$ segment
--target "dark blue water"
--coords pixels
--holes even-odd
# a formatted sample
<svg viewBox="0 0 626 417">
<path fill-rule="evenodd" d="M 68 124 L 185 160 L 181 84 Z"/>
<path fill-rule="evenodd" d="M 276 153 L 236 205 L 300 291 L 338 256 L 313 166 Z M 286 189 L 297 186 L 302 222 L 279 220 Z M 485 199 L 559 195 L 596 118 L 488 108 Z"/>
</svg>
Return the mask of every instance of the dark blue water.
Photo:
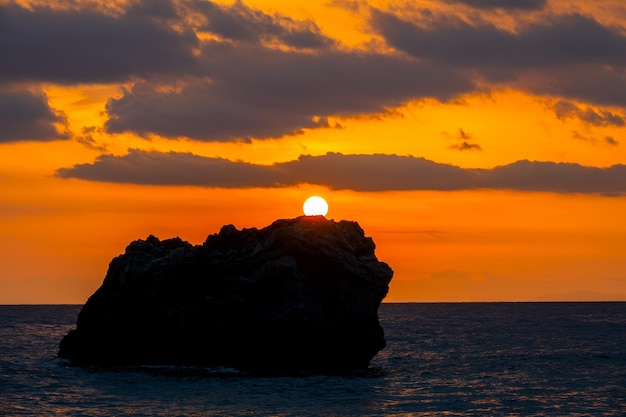
<svg viewBox="0 0 626 417">
<path fill-rule="evenodd" d="M 137 371 L 107 371 L 70 367 L 55 357 L 60 339 L 74 325 L 80 306 L 0 306 L 0 415 L 57 416 L 367 416 L 501 415 L 626 416 L 626 303 L 462 303 L 458 304 L 383 304 L 379 312 L 389 345 L 372 362 L 370 371 L 353 375 L 294 377 L 248 377 L 226 370 L 187 372 L 157 369 Z"/>
</svg>

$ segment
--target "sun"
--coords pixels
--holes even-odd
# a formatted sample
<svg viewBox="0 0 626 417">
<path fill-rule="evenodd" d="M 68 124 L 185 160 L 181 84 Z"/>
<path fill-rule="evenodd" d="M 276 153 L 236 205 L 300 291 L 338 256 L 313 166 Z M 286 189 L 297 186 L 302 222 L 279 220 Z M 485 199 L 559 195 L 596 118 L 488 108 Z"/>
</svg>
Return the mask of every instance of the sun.
<svg viewBox="0 0 626 417">
<path fill-rule="evenodd" d="M 307 199 L 304 203 L 303 208 L 304 214 L 307 216 L 314 216 L 318 215 L 325 216 L 328 211 L 328 205 L 326 201 L 322 197 L 316 196 L 312 196 Z"/>
</svg>

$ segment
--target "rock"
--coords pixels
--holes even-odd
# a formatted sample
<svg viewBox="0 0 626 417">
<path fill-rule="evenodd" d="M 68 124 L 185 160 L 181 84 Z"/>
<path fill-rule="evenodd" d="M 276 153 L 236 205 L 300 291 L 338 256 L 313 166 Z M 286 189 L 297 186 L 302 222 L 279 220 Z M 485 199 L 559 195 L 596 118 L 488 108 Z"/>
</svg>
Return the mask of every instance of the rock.
<svg viewBox="0 0 626 417">
<path fill-rule="evenodd" d="M 328 220 L 321 216 L 302 216 L 297 218 L 278 220 L 263 229 L 236 229 L 233 225 L 224 226 L 218 234 L 210 235 L 202 245 L 194 246 L 178 238 L 161 241 L 154 236 L 132 242 L 123 254 L 113 259 L 102 285 L 88 300 L 79 314 L 76 327 L 61 340 L 59 355 L 77 365 L 114 366 L 142 365 L 221 366 L 262 373 L 331 372 L 368 368 L 371 359 L 385 346 L 384 334 L 378 319 L 378 308 L 386 294 L 393 273 L 387 264 L 378 261 L 374 253 L 375 245 L 356 222 Z"/>
</svg>

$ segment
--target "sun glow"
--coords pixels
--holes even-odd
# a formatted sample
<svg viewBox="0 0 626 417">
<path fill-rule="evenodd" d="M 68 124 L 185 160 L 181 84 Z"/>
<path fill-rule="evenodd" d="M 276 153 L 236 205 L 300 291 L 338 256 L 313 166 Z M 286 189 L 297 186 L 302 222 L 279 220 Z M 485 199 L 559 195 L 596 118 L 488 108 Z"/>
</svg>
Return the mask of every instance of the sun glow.
<svg viewBox="0 0 626 417">
<path fill-rule="evenodd" d="M 304 204 L 303 207 L 304 214 L 307 216 L 313 216 L 320 215 L 325 216 L 328 211 L 328 205 L 326 201 L 322 197 L 316 196 L 312 196 L 307 199 Z"/>
</svg>

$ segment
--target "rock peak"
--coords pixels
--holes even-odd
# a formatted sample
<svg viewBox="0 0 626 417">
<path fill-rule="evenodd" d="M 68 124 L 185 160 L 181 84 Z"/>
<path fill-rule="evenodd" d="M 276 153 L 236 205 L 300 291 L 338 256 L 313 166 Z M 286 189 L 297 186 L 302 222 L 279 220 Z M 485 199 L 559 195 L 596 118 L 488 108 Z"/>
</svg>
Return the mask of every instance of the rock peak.
<svg viewBox="0 0 626 417">
<path fill-rule="evenodd" d="M 146 239 L 132 242 L 123 254 L 112 260 L 102 286 L 89 298 L 79 315 L 76 328 L 62 340 L 59 355 L 79 365 L 140 365 L 149 364 L 227 366 L 246 371 L 271 372 L 315 372 L 366 368 L 373 356 L 386 345 L 377 315 L 378 307 L 386 295 L 393 271 L 375 257 L 375 244 L 356 222 L 327 220 L 324 216 L 301 216 L 293 219 L 280 219 L 261 229 L 252 228 L 239 230 L 233 225 L 224 225 L 218 233 L 209 235 L 203 244 L 194 246 L 178 238 L 161 240 L 151 235 Z"/>
</svg>

